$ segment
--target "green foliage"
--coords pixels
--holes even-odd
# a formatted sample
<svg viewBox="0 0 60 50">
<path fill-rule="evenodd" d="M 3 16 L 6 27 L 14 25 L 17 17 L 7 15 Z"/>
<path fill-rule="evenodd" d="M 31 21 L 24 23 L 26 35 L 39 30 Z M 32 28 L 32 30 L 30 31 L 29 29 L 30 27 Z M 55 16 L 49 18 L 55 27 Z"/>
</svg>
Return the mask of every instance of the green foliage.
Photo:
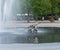
<svg viewBox="0 0 60 50">
<path fill-rule="evenodd" d="M 22 13 L 28 13 L 28 10 L 31 10 L 31 0 L 21 0 L 21 7 Z"/>
<path fill-rule="evenodd" d="M 40 16 L 49 14 L 56 13 L 60 11 L 60 0 L 33 0 L 31 1 L 32 9 L 32 10 L 36 17 L 37 16 L 38 17 L 39 16 L 40 18 Z"/>
<path fill-rule="evenodd" d="M 59 12 L 60 12 L 60 0 L 21 0 L 21 9 L 22 13 L 28 13 L 29 10 L 29 13 L 33 12 L 34 16 L 38 17 L 36 18 L 41 18 L 43 16 L 41 15 L 46 15 L 55 13 L 55 14 Z"/>
</svg>

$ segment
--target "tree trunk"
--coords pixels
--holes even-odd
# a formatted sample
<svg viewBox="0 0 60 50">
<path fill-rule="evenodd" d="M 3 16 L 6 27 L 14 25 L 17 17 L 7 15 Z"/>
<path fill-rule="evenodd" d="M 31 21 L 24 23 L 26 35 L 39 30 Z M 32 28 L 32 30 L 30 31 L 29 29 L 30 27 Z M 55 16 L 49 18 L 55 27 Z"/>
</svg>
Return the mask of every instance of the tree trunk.
<svg viewBox="0 0 60 50">
<path fill-rule="evenodd" d="M 55 2 L 54 0 L 51 0 L 51 6 L 52 4 L 51 11 L 51 15 L 52 13 L 50 20 L 52 22 L 54 22 L 54 15 L 52 14 L 54 14 Z"/>
<path fill-rule="evenodd" d="M 50 22 L 54 22 L 54 20 L 53 16 L 50 16 L 49 18 Z"/>
</svg>

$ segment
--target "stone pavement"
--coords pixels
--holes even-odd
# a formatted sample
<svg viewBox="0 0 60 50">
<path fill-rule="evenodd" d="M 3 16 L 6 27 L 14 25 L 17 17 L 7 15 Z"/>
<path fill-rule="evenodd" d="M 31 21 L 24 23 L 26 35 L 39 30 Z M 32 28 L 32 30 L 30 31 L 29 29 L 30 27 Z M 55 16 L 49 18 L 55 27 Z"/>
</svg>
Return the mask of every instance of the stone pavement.
<svg viewBox="0 0 60 50">
<path fill-rule="evenodd" d="M 0 26 L 6 27 L 10 27 L 8 28 L 12 27 L 16 28 L 14 27 L 30 27 L 28 26 L 33 25 L 37 27 L 60 27 L 60 21 L 56 21 L 52 23 L 49 21 L 30 21 L 29 23 L 26 21 L 9 21 L 1 23 L 0 22 Z"/>
<path fill-rule="evenodd" d="M 39 44 L 0 44 L 0 50 L 60 50 L 60 43 L 41 43 Z"/>
</svg>

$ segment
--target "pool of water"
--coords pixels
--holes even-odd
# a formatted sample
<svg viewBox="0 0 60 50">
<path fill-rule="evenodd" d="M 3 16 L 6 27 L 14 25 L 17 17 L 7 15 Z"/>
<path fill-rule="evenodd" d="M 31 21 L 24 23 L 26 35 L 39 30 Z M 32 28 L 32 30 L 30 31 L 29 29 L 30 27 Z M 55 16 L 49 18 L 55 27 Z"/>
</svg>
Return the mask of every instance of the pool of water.
<svg viewBox="0 0 60 50">
<path fill-rule="evenodd" d="M 35 35 L 32 36 L 32 35 L 29 34 L 29 32 L 28 32 L 28 28 L 17 28 L 15 29 L 15 28 L 7 28 L 2 31 L 0 31 L 0 42 L 1 44 L 7 44 L 7 43 L 9 44 L 9 43 L 32 43 L 31 40 L 28 39 L 31 38 L 31 37 L 34 38 L 35 37 Z M 60 28 L 57 27 L 40 27 L 40 28 L 37 28 L 37 33 L 36 35 L 38 39 L 38 43 L 51 43 L 51 42 L 60 42 Z M 33 38 L 32 41 L 33 41 Z M 34 33 L 33 33 L 34 34 Z"/>
</svg>

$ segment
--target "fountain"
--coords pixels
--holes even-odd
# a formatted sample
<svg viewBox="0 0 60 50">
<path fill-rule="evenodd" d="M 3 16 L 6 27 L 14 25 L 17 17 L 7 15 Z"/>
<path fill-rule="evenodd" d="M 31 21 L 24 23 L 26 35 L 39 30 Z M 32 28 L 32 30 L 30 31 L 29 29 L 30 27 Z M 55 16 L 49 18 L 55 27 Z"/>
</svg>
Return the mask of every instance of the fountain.
<svg viewBox="0 0 60 50">
<path fill-rule="evenodd" d="M 36 30 L 35 26 L 31 25 L 28 30 L 29 35 L 28 38 L 30 43 L 36 43 L 37 45 L 38 41 L 37 32 L 37 28 Z"/>
<path fill-rule="evenodd" d="M 15 1 L 17 0 L 0 0 L 0 20 L 5 21 L 9 21 L 10 19 L 10 21 L 15 19 L 16 15 L 16 14 L 21 13 L 21 7 L 20 9 L 21 5 L 20 7 L 21 3 L 20 5 L 20 0 Z"/>
<path fill-rule="evenodd" d="M 27 36 L 26 33 L 28 29 L 24 28 L 22 29 L 22 28 L 16 28 L 15 24 L 16 25 L 16 22 L 15 21 L 16 21 L 16 14 L 21 13 L 21 9 L 20 9 L 21 6 L 20 6 L 20 0 L 17 0 L 17 1 L 16 0 L 0 0 L 0 43 L 20 43 L 20 42 L 24 42 L 24 41 L 27 42 L 28 40 L 26 40 L 26 36 Z M 36 31 L 35 27 L 33 26 L 29 28 L 28 34 L 29 34 L 29 37 L 30 39 L 29 40 L 30 40 L 30 44 L 32 42 L 33 43 L 36 42 L 36 43 L 39 43 L 37 42 L 38 40 L 37 40 L 38 38 L 36 36 L 37 31 Z M 24 29 L 25 29 L 25 32 Z M 12 22 L 11 21 L 12 21 Z M 14 23 L 13 22 L 14 22 Z M 18 24 L 18 23 L 17 24 Z M 19 25 L 20 26 L 20 25 Z M 23 31 L 22 30 L 23 30 Z M 31 32 L 32 31 L 32 32 Z M 30 33 L 30 34 L 29 33 Z M 24 36 L 23 36 L 24 35 Z M 22 36 L 22 37 L 21 36 Z"/>
<path fill-rule="evenodd" d="M 0 34 L 1 36 L 0 36 L 0 43 L 9 43 L 8 41 L 9 41 L 9 40 L 11 36 L 9 36 L 9 33 L 10 35 L 13 35 L 13 33 L 15 33 L 16 32 L 14 27 L 14 23 L 13 22 L 15 19 L 16 18 L 16 14 L 21 12 L 19 12 L 20 10 L 19 8 L 20 8 L 20 0 L 17 0 L 17 1 L 16 0 L 0 0 Z M 5 29 L 10 27 L 13 27 L 13 29 L 11 28 L 10 29 Z M 15 39 L 14 36 L 12 36 L 13 37 L 13 41 Z M 12 22 L 9 22 L 9 21 L 12 21 Z M 8 27 L 8 26 L 10 26 Z M 3 41 L 5 41 L 3 42 Z"/>
</svg>

